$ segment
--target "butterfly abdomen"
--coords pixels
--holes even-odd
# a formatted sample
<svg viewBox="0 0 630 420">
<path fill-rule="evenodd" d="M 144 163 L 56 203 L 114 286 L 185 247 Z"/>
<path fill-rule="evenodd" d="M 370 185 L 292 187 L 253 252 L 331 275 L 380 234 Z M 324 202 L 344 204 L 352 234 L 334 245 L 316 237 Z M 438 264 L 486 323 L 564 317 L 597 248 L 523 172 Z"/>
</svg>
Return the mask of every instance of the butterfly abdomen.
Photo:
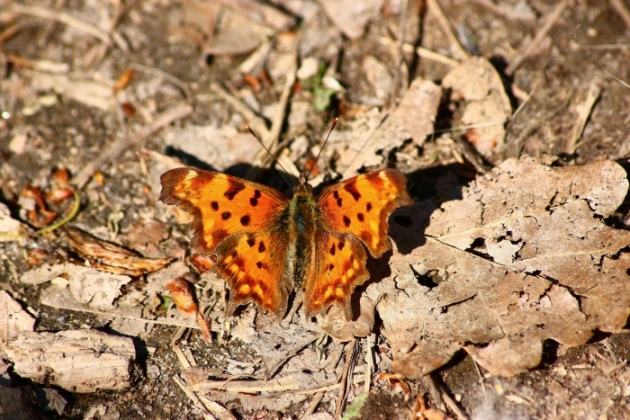
<svg viewBox="0 0 630 420">
<path fill-rule="evenodd" d="M 318 210 L 313 195 L 307 192 L 300 192 L 295 194 L 289 206 L 289 252 L 287 252 L 287 263 L 288 273 L 294 285 L 295 289 L 299 290 L 303 288 L 306 277 L 313 262 L 315 254 L 315 228 L 317 224 Z"/>
</svg>

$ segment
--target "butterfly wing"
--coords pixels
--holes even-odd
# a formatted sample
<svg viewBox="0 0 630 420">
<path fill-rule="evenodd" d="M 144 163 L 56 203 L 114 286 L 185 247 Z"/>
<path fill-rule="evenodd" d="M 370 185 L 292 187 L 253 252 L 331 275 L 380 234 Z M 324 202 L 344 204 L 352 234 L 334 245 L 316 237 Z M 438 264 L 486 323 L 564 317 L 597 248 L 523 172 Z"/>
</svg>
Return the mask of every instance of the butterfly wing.
<svg viewBox="0 0 630 420">
<path fill-rule="evenodd" d="M 347 320 L 352 320 L 352 311 L 350 298 L 355 287 L 361 284 L 371 276 L 365 266 L 367 257 L 366 251 L 357 238 L 351 235 L 331 231 L 323 228 L 317 229 L 315 241 L 317 257 L 312 270 L 305 283 L 304 302 L 306 314 L 309 317 L 323 312 L 332 304 L 338 304 L 344 311 Z"/>
<path fill-rule="evenodd" d="M 324 216 L 325 221 L 332 230 L 344 233 L 351 233 L 361 240 L 373 257 L 378 258 L 391 248 L 391 244 L 387 236 L 388 228 L 388 218 L 397 207 L 413 204 L 406 188 L 406 176 L 390 168 L 357 176 L 326 188 L 321 193 L 318 198 L 318 204 Z"/>
<path fill-rule="evenodd" d="M 228 237 L 237 233 L 260 232 L 267 229 L 276 219 L 289 200 L 277 191 L 266 186 L 221 173 L 190 168 L 177 168 L 166 172 L 160 177 L 162 185 L 160 201 L 169 205 L 176 205 L 192 215 L 193 236 L 190 246 L 206 254 L 213 254 L 219 244 Z"/>
<path fill-rule="evenodd" d="M 372 256 L 377 258 L 392 247 L 387 236 L 389 215 L 399 206 L 413 204 L 406 189 L 406 178 L 397 171 L 387 169 L 361 175 L 323 189 L 317 200 L 322 217 L 316 230 L 316 260 L 312 271 L 305 284 L 305 304 L 307 316 L 323 312 L 333 303 L 343 308 L 347 320 L 352 320 L 351 296 L 355 287 L 365 282 L 370 276 L 366 266 L 367 254 L 361 243 L 365 245 Z"/>
<path fill-rule="evenodd" d="M 288 241 L 286 232 L 278 228 L 288 199 L 277 191 L 262 185 L 220 173 L 189 168 L 179 168 L 168 171 L 161 176 L 162 188 L 160 200 L 166 204 L 178 206 L 193 216 L 191 246 L 204 254 L 215 254 L 217 258 L 214 269 L 219 276 L 226 280 L 231 290 L 227 308 L 229 315 L 241 304 L 254 302 L 267 311 L 282 316 L 286 310 L 288 295 L 292 289 L 292 281 L 284 276 L 284 258 Z"/>
<path fill-rule="evenodd" d="M 232 315 L 238 306 L 250 302 L 254 302 L 260 307 L 281 318 L 286 312 L 288 297 L 293 288 L 292 279 L 286 278 L 284 257 L 287 251 L 288 241 L 286 232 L 271 229 L 257 234 L 250 233 L 232 236 L 221 243 L 217 249 L 218 260 L 215 266 L 215 271 L 228 282 L 230 289 L 230 295 L 227 305 L 226 311 L 228 315 Z"/>
</svg>

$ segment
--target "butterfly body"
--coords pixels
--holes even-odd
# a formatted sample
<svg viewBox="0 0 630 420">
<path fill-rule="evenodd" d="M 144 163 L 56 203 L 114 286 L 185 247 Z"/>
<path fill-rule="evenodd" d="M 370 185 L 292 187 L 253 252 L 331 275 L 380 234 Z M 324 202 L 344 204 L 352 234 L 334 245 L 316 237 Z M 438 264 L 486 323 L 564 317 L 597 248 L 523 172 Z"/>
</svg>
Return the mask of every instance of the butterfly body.
<svg viewBox="0 0 630 420">
<path fill-rule="evenodd" d="M 193 216 L 193 236 L 191 246 L 201 252 L 216 256 L 215 272 L 226 280 L 231 290 L 226 310 L 231 315 L 239 305 L 254 302 L 260 307 L 280 317 L 286 313 L 288 297 L 294 289 L 304 290 L 304 305 L 307 316 L 323 312 L 334 304 L 341 306 L 347 319 L 352 319 L 350 297 L 355 287 L 366 281 L 370 276 L 365 266 L 367 258 L 366 248 L 374 258 L 378 258 L 391 247 L 387 234 L 387 218 L 397 206 L 412 204 L 406 189 L 406 179 L 402 174 L 388 169 L 358 176 L 326 188 L 316 197 L 303 175 L 294 189 L 292 198 L 287 198 L 276 190 L 250 181 L 219 173 L 188 168 L 176 168 L 161 175 L 162 189 L 160 200 L 167 204 L 178 205 Z"/>
</svg>

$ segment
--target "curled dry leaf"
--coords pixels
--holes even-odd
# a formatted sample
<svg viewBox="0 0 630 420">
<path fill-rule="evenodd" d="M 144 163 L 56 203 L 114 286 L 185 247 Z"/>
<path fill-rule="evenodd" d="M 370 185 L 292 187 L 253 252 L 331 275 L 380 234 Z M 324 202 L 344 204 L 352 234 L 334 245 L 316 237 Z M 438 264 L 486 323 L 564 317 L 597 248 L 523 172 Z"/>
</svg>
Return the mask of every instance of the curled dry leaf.
<svg viewBox="0 0 630 420">
<path fill-rule="evenodd" d="M 174 258 L 144 258 L 140 257 L 135 253 L 115 244 L 99 239 L 76 227 L 68 227 L 65 231 L 70 244 L 74 251 L 83 258 L 91 262 L 91 266 L 100 270 L 116 274 L 122 274 L 132 276 L 139 276 L 145 273 L 150 273 L 158 270 L 164 267 L 171 262 Z"/>
<path fill-rule="evenodd" d="M 210 328 L 210 324 L 209 323 L 198 310 L 198 306 L 195 300 L 192 285 L 182 277 L 178 277 L 171 280 L 166 284 L 165 289 L 170 292 L 171 297 L 175 303 L 179 311 L 190 317 L 196 318 L 205 340 L 207 344 L 212 344 Z"/>
<path fill-rule="evenodd" d="M 394 282 L 379 282 L 368 295 L 378 292 L 381 299 L 376 307 L 383 322 L 383 332 L 391 342 L 394 359 L 393 370 L 410 378 L 417 378 L 445 364 L 456 351 L 463 348 L 482 366 L 494 374 L 510 376 L 534 367 L 541 362 L 543 340 L 552 339 L 566 346 L 575 346 L 586 343 L 596 331 L 619 332 L 627 322 L 630 305 L 630 284 L 628 277 L 630 232 L 609 227 L 603 221 L 619 207 L 628 191 L 627 173 L 613 161 L 600 161 L 580 167 L 553 168 L 528 157 L 518 160 L 508 160 L 489 174 L 475 181 L 461 193 L 461 198 L 440 203 L 428 200 L 417 205 L 410 215 L 412 224 L 406 232 L 407 238 L 399 242 L 399 250 L 410 249 L 409 255 L 394 254 L 390 261 Z M 400 237 L 405 229 L 398 227 L 392 234 Z M 433 272 L 437 273 L 432 279 L 426 275 Z"/>
<path fill-rule="evenodd" d="M 401 390 L 404 394 L 408 394 L 412 391 L 409 385 L 400 374 L 390 373 L 386 373 L 384 372 L 379 374 L 377 380 L 380 381 L 386 381 L 392 388 Z"/>
</svg>

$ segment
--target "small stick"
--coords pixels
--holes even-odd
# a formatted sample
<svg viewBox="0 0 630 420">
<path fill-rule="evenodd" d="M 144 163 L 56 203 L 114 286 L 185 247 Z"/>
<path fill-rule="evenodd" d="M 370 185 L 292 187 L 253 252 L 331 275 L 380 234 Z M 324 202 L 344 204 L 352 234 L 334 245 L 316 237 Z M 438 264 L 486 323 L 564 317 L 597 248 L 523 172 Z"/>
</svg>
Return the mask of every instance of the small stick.
<svg viewBox="0 0 630 420">
<path fill-rule="evenodd" d="M 451 67 L 455 67 L 459 65 L 459 61 L 453 59 L 423 47 L 417 47 L 416 52 L 420 57 L 434 61 Z"/>
<path fill-rule="evenodd" d="M 126 150 L 140 142 L 153 133 L 175 121 L 186 117 L 192 113 L 193 109 L 190 104 L 182 102 L 174 107 L 160 114 L 148 125 L 139 131 L 132 135 L 122 139 L 115 143 L 107 150 L 81 170 L 74 179 L 74 183 L 79 189 L 83 188 L 92 175 L 104 165 L 122 155 Z"/>
<path fill-rule="evenodd" d="M 463 60 L 471 56 L 462 46 L 454 32 L 453 29 L 445 15 L 437 0 L 427 0 L 428 9 L 438 21 L 458 59 Z"/>
<path fill-rule="evenodd" d="M 100 40 L 108 46 L 112 46 L 112 40 L 107 32 L 100 28 L 63 12 L 49 10 L 39 7 L 22 5 L 15 3 L 10 6 L 10 11 L 17 13 L 24 14 L 45 19 L 54 20 L 76 28 Z"/>
<path fill-rule="evenodd" d="M 619 15 L 629 29 L 630 29 L 630 12 L 627 7 L 622 0 L 610 0 L 610 3 L 612 7 Z"/>
<path fill-rule="evenodd" d="M 216 417 L 211 414 L 206 408 L 195 393 L 177 376 L 172 376 L 174 381 L 190 399 L 197 407 L 202 413 L 203 417 L 207 420 L 217 420 Z"/>
<path fill-rule="evenodd" d="M 171 83 L 179 88 L 187 99 L 191 97 L 192 94 L 187 84 L 178 78 L 158 68 L 137 63 L 130 63 L 129 68 L 155 76 L 160 77 Z"/>
<path fill-rule="evenodd" d="M 374 369 L 374 359 L 373 355 L 374 345 L 374 340 L 375 334 L 371 333 L 373 334 L 368 335 L 366 339 L 366 363 L 367 363 L 365 375 L 364 389 L 364 393 L 369 393 L 371 385 L 371 379 L 372 373 Z"/>
<path fill-rule="evenodd" d="M 571 0 L 564 0 L 557 4 L 556 8 L 545 18 L 545 23 L 542 28 L 539 29 L 531 43 L 526 46 L 521 54 L 512 61 L 505 71 L 506 75 L 512 75 L 517 68 L 519 68 L 523 61 L 529 57 L 535 50 L 546 35 L 559 18 L 566 8 Z"/>
<path fill-rule="evenodd" d="M 323 398 L 325 394 L 324 392 L 318 392 L 314 397 L 313 399 L 308 406 L 306 410 L 300 418 L 303 419 L 307 418 L 312 414 L 314 413 L 317 407 Z"/>
<path fill-rule="evenodd" d="M 354 339 L 347 345 L 347 349 L 345 365 L 339 382 L 339 387 L 340 385 L 338 396 L 336 403 L 336 408 L 335 419 L 341 419 L 341 416 L 344 404 L 347 385 L 347 380 L 352 363 L 355 347 L 357 341 L 358 340 Z"/>
<path fill-rule="evenodd" d="M 227 409 L 218 403 L 209 399 L 205 396 L 199 395 L 198 397 L 205 407 L 212 412 L 215 416 L 221 420 L 236 420 L 236 417 Z"/>
<path fill-rule="evenodd" d="M 599 97 L 602 89 L 599 86 L 599 81 L 596 79 L 591 82 L 587 96 L 584 102 L 579 107 L 578 117 L 575 123 L 572 134 L 568 141 L 566 152 L 570 155 L 574 154 L 578 147 L 583 145 L 585 141 L 579 141 L 582 136 L 585 126 L 595 103 Z"/>
</svg>

